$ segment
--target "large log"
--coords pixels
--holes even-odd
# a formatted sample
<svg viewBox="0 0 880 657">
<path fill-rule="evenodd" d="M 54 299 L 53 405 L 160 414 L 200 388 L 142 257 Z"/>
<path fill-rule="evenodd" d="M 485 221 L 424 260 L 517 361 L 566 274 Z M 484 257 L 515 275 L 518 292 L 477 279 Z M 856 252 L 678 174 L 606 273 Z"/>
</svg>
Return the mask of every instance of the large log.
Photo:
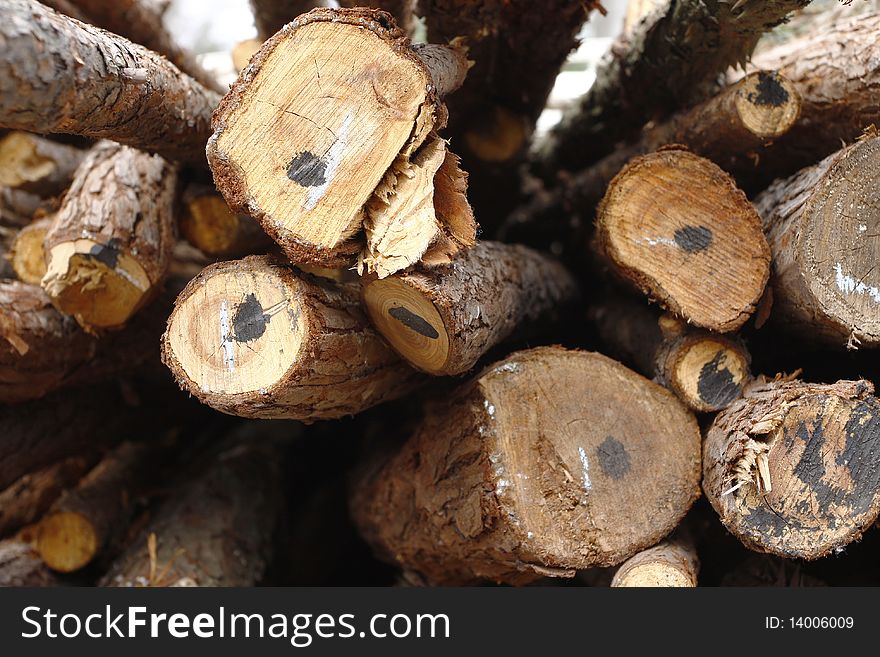
<svg viewBox="0 0 880 657">
<path fill-rule="evenodd" d="M 411 392 L 419 375 L 400 360 L 372 328 L 360 308 L 359 284 L 340 284 L 296 271 L 268 257 L 254 257 L 211 265 L 188 284 L 178 299 L 163 340 L 163 359 L 182 388 L 199 398 L 202 402 L 225 413 L 255 418 L 284 418 L 308 421 L 343 417 Z"/>
<path fill-rule="evenodd" d="M 876 260 L 880 252 L 880 196 L 880 137 L 869 136 L 786 179 L 779 180 L 755 199 L 755 205 L 762 217 L 773 254 L 773 318 L 783 326 L 809 340 L 838 345 L 880 347 L 880 272 L 876 272 Z"/>
<path fill-rule="evenodd" d="M 575 569 L 616 565 L 667 535 L 679 522 L 698 495 L 700 435 L 694 418 L 672 394 L 602 355 L 550 347 L 518 352 L 495 364 L 430 409 L 413 436 L 399 450 L 368 465 L 352 489 L 351 508 L 362 533 L 382 557 L 434 584 L 459 584 L 487 580 L 521 584 L 545 575 L 572 576 Z"/>
<path fill-rule="evenodd" d="M 857 538 L 876 521 L 880 508 L 880 403 L 873 395 L 873 385 L 863 380 L 824 385 L 792 381 L 757 382 L 745 392 L 744 397 L 719 414 L 706 434 L 703 450 L 703 489 L 725 526 L 750 549 L 791 558 L 814 559 L 836 552 Z"/>
<path fill-rule="evenodd" d="M 183 73 L 161 56 L 122 38 L 54 12 L 35 0 L 6 0 L 4 7 L 4 19 L 0 25 L 0 49 L 9 55 L 0 60 L 0 126 L 40 133 L 71 133 L 90 137 L 110 139 L 172 158 L 204 163 L 204 148 L 210 134 L 211 113 L 220 97 Z"/>
<path fill-rule="evenodd" d="M 364 229 L 373 250 L 380 249 L 383 234 L 395 235 L 408 246 L 397 269 L 417 261 L 432 242 L 436 242 L 459 217 L 446 218 L 447 197 L 456 193 L 433 182 L 443 162 L 454 170 L 454 177 L 464 178 L 433 131 L 445 124 L 446 111 L 439 97 L 460 86 L 467 67 L 462 50 L 430 45 L 413 46 L 387 13 L 365 9 L 317 9 L 299 17 L 267 41 L 244 69 L 216 112 L 207 153 L 217 186 L 233 210 L 255 217 L 293 260 L 335 267 L 351 265 L 365 244 Z"/>
<path fill-rule="evenodd" d="M 791 11 L 808 4 L 811 0 L 747 0 L 708 2 L 700 0 L 670 0 L 645 17 L 632 32 L 622 35 L 599 66 L 595 82 L 577 105 L 567 112 L 536 153 L 536 169 L 548 180 L 560 170 L 578 170 L 607 154 L 618 141 L 631 137 L 649 120 L 659 118 L 702 99 L 713 92 L 718 78 L 731 66 L 744 64 L 763 33 L 782 22 Z"/>
<path fill-rule="evenodd" d="M 614 356 L 634 365 L 638 371 L 670 389 L 692 410 L 700 412 L 714 412 L 726 407 L 741 395 L 743 389 L 751 379 L 749 353 L 740 339 L 689 327 L 680 320 L 667 314 L 658 317 L 646 304 L 627 299 L 617 298 L 591 307 L 587 313 L 596 326 L 600 338 Z"/>
<path fill-rule="evenodd" d="M 538 321 L 549 322 L 577 296 L 577 286 L 570 274 L 556 261 L 526 247 L 481 241 L 477 246 L 461 254 L 448 266 L 412 270 L 383 279 L 365 282 L 362 291 L 365 307 L 374 325 L 400 355 L 416 368 L 434 375 L 454 375 L 467 371 L 491 348 L 528 324 L 534 328 Z"/>
<path fill-rule="evenodd" d="M 140 309 L 156 296 L 168 269 L 177 228 L 173 217 L 177 180 L 176 169 L 160 157 L 108 142 L 101 142 L 83 162 L 46 236 L 47 273 L 42 282 L 43 287 L 59 310 L 74 317 L 88 331 L 120 328 Z"/>
<path fill-rule="evenodd" d="M 756 211 L 731 178 L 715 164 L 678 147 L 670 147 L 634 160 L 614 178 L 598 210 L 597 246 L 623 276 L 666 308 L 696 326 L 726 333 L 741 327 L 756 308 L 769 276 L 770 252 Z"/>
<path fill-rule="evenodd" d="M 200 473 L 190 474 L 180 483 L 180 492 L 168 498 L 155 512 L 150 522 L 113 564 L 101 581 L 102 586 L 215 586 L 244 587 L 259 584 L 273 559 L 274 536 L 285 510 L 283 490 L 285 449 L 295 430 L 283 424 L 263 425 L 243 429 L 212 455 Z"/>
</svg>

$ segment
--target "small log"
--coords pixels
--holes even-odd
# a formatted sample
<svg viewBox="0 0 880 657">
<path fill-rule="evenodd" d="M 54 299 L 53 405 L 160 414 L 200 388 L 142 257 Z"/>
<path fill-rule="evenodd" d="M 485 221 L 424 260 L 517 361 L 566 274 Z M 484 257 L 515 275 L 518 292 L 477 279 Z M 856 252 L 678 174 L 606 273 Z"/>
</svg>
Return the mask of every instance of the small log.
<svg viewBox="0 0 880 657">
<path fill-rule="evenodd" d="M 462 50 L 433 45 L 414 47 L 387 13 L 365 9 L 316 9 L 296 19 L 265 42 L 216 110 L 207 153 L 217 186 L 233 210 L 255 217 L 293 260 L 333 267 L 350 265 L 363 246 L 366 206 L 381 185 L 379 201 L 398 210 L 373 221 L 380 224 L 381 234 L 408 219 L 407 211 L 413 204 L 436 205 L 432 180 L 446 146 L 431 135 L 446 122 L 446 110 L 439 98 L 461 85 L 467 66 Z M 398 229 L 405 234 L 441 234 L 433 211 Z M 406 185 L 399 204 L 388 201 L 403 179 L 423 181 L 418 185 Z M 428 245 L 418 240 L 408 258 L 418 260 Z M 426 154 L 418 150 L 424 145 L 433 149 Z"/>
<path fill-rule="evenodd" d="M 724 408 L 741 396 L 743 388 L 751 381 L 750 355 L 742 341 L 736 337 L 721 335 L 689 327 L 680 320 L 667 314 L 658 317 L 646 304 L 627 299 L 619 298 L 591 307 L 588 314 L 596 327 L 600 338 L 609 348 L 612 355 L 628 363 L 633 363 L 637 370 L 673 391 L 688 407 L 697 412 L 714 412 Z"/>
<path fill-rule="evenodd" d="M 448 267 L 425 268 L 397 274 L 389 278 L 365 282 L 362 291 L 364 304 L 372 322 L 394 349 L 415 368 L 434 375 L 455 375 L 469 370 L 485 353 L 524 325 L 549 320 L 577 296 L 577 285 L 566 269 L 553 260 L 526 247 L 490 242 L 483 242 L 462 254 Z"/>
<path fill-rule="evenodd" d="M 611 583 L 611 587 L 651 587 L 655 588 L 696 587 L 699 568 L 699 559 L 692 543 L 680 536 L 670 540 L 664 541 L 658 545 L 638 553 L 622 564 L 616 572 Z"/>
<path fill-rule="evenodd" d="M 614 178 L 598 210 L 597 227 L 598 247 L 623 276 L 666 308 L 694 325 L 715 331 L 728 332 L 741 327 L 753 312 L 769 277 L 770 251 L 755 210 L 729 176 L 713 163 L 680 148 L 669 148 L 635 159 Z"/>
<path fill-rule="evenodd" d="M 876 521 L 880 508 L 880 403 L 873 395 L 873 385 L 863 380 L 824 385 L 792 381 L 758 382 L 745 391 L 744 397 L 719 414 L 707 432 L 703 449 L 703 489 L 727 529 L 751 549 L 790 558 L 815 559 L 838 551 L 857 538 Z"/>
<path fill-rule="evenodd" d="M 341 284 L 299 273 L 269 257 L 252 256 L 242 260 L 213 264 L 191 281 L 179 296 L 162 343 L 163 360 L 181 387 L 209 406 L 226 413 L 252 418 L 313 420 L 337 418 L 361 412 L 367 408 L 410 392 L 419 376 L 393 353 L 367 320 L 360 308 L 360 290 L 358 284 Z"/>
<path fill-rule="evenodd" d="M 35 0 L 7 0 L 0 30 L 0 43 L 9 56 L 0 61 L 0 126 L 40 133 L 71 133 L 89 137 L 110 139 L 144 150 L 157 152 L 171 159 L 181 159 L 197 163 L 204 162 L 204 148 L 210 133 L 211 112 L 219 101 L 219 95 L 182 73 L 164 58 L 141 46 L 53 11 Z M 40 68 L 47 61 L 53 62 L 51 74 Z"/>
<path fill-rule="evenodd" d="M 869 136 L 786 179 L 778 181 L 755 199 L 755 205 L 763 219 L 773 256 L 773 318 L 783 326 L 811 340 L 837 345 L 880 347 L 880 272 L 875 271 L 876 259 L 880 253 L 880 207 L 877 202 L 877 187 L 880 182 L 880 137 Z"/>
<path fill-rule="evenodd" d="M 225 91 L 214 76 L 206 71 L 198 62 L 194 55 L 178 45 L 163 25 L 164 6 L 160 3 L 142 0 L 70 0 L 89 17 L 88 22 L 130 40 L 164 56 L 179 69 L 209 89 L 221 93 Z"/>
<path fill-rule="evenodd" d="M 98 457 L 94 452 L 68 457 L 24 475 L 0 492 L 0 537 L 8 536 L 14 532 L 39 520 L 60 495 L 67 489 L 75 485 L 89 470 L 94 464 Z"/>
<path fill-rule="evenodd" d="M 42 286 L 60 311 L 73 316 L 88 331 L 120 328 L 141 308 L 155 297 L 168 270 L 175 238 L 174 205 L 177 177 L 175 169 L 161 158 L 108 142 L 97 145 L 80 167 L 46 237 L 47 273 L 42 282 Z"/>
<path fill-rule="evenodd" d="M 698 495 L 700 433 L 693 415 L 668 391 L 599 354 L 548 347 L 514 353 L 459 388 L 452 396 L 428 409 L 423 423 L 399 451 L 366 467 L 353 489 L 352 513 L 363 535 L 381 556 L 433 584 L 464 584 L 485 580 L 521 584 L 545 576 L 574 576 L 574 569 L 616 565 L 666 536 L 680 521 Z"/>
<path fill-rule="evenodd" d="M 42 197 L 48 197 L 58 195 L 70 185 L 75 171 L 84 158 L 86 153 L 80 149 L 35 135 L 19 131 L 12 131 L 0 140 L 0 185 L 10 188 L 30 192 Z"/>
<path fill-rule="evenodd" d="M 83 569 L 122 537 L 128 527 L 136 508 L 135 501 L 142 492 L 167 452 L 167 445 L 153 443 L 125 442 L 113 449 L 76 485 L 58 498 L 33 530 L 35 549 L 47 566 L 55 572 L 68 573 Z"/>
<path fill-rule="evenodd" d="M 257 222 L 249 216 L 233 213 L 229 208 L 222 196 L 210 187 L 191 183 L 183 193 L 183 209 L 179 223 L 181 236 L 207 256 L 212 257 L 237 258 L 249 255 L 270 253 L 276 250 L 274 243 Z"/>
<path fill-rule="evenodd" d="M 47 260 L 44 245 L 46 236 L 54 221 L 54 217 L 36 220 L 19 231 L 12 242 L 8 256 L 12 269 L 19 280 L 29 285 L 39 286 L 47 271 Z"/>
<path fill-rule="evenodd" d="M 288 23 L 292 21 L 298 16 L 324 4 L 321 0 L 249 0 L 252 10 L 260 41 L 264 41 L 273 35 Z"/>
<path fill-rule="evenodd" d="M 40 587 L 61 586 L 56 577 L 45 565 L 34 551 L 29 543 L 22 539 L 13 538 L 0 541 L 0 587 Z"/>
<path fill-rule="evenodd" d="M 157 508 L 151 521 L 112 565 L 100 582 L 101 586 L 203 586 L 250 587 L 260 583 L 273 556 L 274 534 L 285 511 L 283 488 L 283 460 L 292 429 L 282 424 L 273 424 L 271 429 L 264 424 L 244 431 L 243 439 L 229 439 L 198 474 L 189 476 L 182 482 L 179 491 Z"/>
<path fill-rule="evenodd" d="M 807 4 L 811 0 L 747 0 L 707 3 L 700 0 L 670 1 L 650 13 L 632 32 L 620 36 L 598 68 L 595 82 L 574 108 L 566 113 L 547 139 L 538 147 L 535 157 L 536 171 L 549 180 L 560 170 L 578 170 L 604 156 L 621 140 L 630 138 L 649 120 L 664 116 L 695 103 L 714 93 L 718 78 L 730 67 L 745 63 L 762 34 L 782 22 L 791 11 Z"/>
</svg>

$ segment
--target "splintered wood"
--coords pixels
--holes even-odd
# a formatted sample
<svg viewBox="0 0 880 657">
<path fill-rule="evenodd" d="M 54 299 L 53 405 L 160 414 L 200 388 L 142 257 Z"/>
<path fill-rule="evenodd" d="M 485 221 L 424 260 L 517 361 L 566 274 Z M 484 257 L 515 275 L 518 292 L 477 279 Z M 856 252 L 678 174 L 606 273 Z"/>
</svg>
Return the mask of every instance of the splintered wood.
<svg viewBox="0 0 880 657">
<path fill-rule="evenodd" d="M 443 241 L 452 252 L 473 243 L 475 228 L 464 194 L 464 177 L 433 132 L 446 122 L 446 111 L 439 97 L 460 85 L 467 67 L 463 52 L 438 46 L 413 47 L 387 14 L 366 9 L 344 10 L 318 9 L 298 18 L 267 41 L 244 70 L 215 113 L 207 154 L 218 187 L 233 210 L 254 216 L 293 261 L 332 266 L 352 265 L 363 250 L 362 265 L 386 275 L 417 262 L 431 245 Z M 444 186 L 432 183 L 446 162 L 445 175 L 458 178 L 460 183 Z M 461 199 L 436 198 L 442 188 Z"/>
</svg>

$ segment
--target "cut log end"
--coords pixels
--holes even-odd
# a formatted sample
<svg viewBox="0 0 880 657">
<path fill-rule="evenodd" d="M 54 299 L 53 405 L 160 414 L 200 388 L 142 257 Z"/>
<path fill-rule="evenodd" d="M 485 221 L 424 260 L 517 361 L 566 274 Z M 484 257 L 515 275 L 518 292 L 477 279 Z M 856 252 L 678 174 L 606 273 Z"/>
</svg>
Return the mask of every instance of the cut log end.
<svg viewBox="0 0 880 657">
<path fill-rule="evenodd" d="M 671 311 L 698 326 L 721 332 L 733 331 L 743 325 L 754 310 L 769 277 L 770 251 L 755 210 L 727 174 L 714 164 L 685 150 L 669 148 L 635 159 L 614 178 L 599 208 L 598 233 L 601 247 L 625 276 Z"/>
<path fill-rule="evenodd" d="M 32 223 L 20 230 L 11 247 L 9 257 L 12 268 L 19 280 L 32 285 L 39 285 L 47 270 L 46 257 L 44 249 L 44 241 L 51 223 L 51 219 L 43 219 Z"/>
<path fill-rule="evenodd" d="M 524 116 L 518 115 L 501 106 L 494 106 L 480 116 L 474 117 L 469 128 L 464 134 L 464 140 L 470 152 L 484 162 L 497 163 L 510 161 L 522 152 L 529 136 L 528 131 L 528 122 Z"/>
<path fill-rule="evenodd" d="M 739 85 L 734 102 L 739 117 L 744 127 L 757 137 L 769 140 L 787 133 L 798 119 L 801 105 L 800 95 L 792 82 L 774 71 L 758 71 L 747 75 Z"/>
<path fill-rule="evenodd" d="M 743 388 L 751 378 L 748 354 L 736 344 L 721 337 L 699 334 L 684 340 L 674 348 L 671 356 L 672 364 L 667 369 L 668 382 L 673 391 L 692 409 L 704 412 L 714 412 L 726 407 L 741 395 Z"/>
<path fill-rule="evenodd" d="M 867 381 L 840 381 L 830 386 L 795 382 L 760 384 L 747 390 L 745 397 L 717 416 L 705 439 L 703 488 L 727 528 L 752 549 L 791 558 L 816 559 L 842 549 L 875 522 L 880 508 L 880 406 Z"/>
<path fill-rule="evenodd" d="M 219 270 L 204 278 L 204 282 L 179 302 L 169 320 L 168 345 L 179 366 L 197 389 L 213 394 L 235 395 L 245 393 L 258 393 L 278 383 L 294 365 L 303 346 L 303 337 L 307 332 L 305 321 L 306 314 L 300 304 L 303 299 L 296 277 L 283 277 L 270 267 L 255 269 Z"/>
<path fill-rule="evenodd" d="M 185 210 L 180 220 L 180 227 L 181 235 L 191 244 L 207 255 L 226 253 L 235 243 L 240 227 L 240 216 L 232 212 L 222 198 L 216 195 L 209 194 L 199 196 L 188 201 L 185 205 Z"/>
<path fill-rule="evenodd" d="M 42 284 L 53 303 L 61 312 L 75 317 L 82 326 L 92 329 L 112 329 L 121 327 L 150 299 L 153 285 L 144 269 L 136 259 L 127 253 L 121 252 L 111 244 L 103 245 L 89 239 L 78 239 L 71 242 L 62 242 L 49 249 L 47 271 Z"/>
<path fill-rule="evenodd" d="M 623 587 L 680 588 L 697 587 L 698 561 L 692 546 L 676 542 L 664 542 L 659 545 L 639 553 L 622 564 L 615 574 L 611 584 L 612 587 Z"/>
<path fill-rule="evenodd" d="M 75 512 L 59 512 L 50 515 L 40 521 L 35 533 L 35 549 L 48 567 L 56 572 L 67 573 L 75 572 L 90 563 L 97 553 L 99 546 L 97 534 L 91 522 L 84 516 Z"/>
<path fill-rule="evenodd" d="M 392 277 L 367 283 L 363 291 L 365 306 L 372 322 L 397 352 L 417 368 L 431 374 L 442 373 L 445 369 L 449 354 L 449 335 L 438 311 L 430 299 L 418 289 L 400 278 Z"/>
</svg>

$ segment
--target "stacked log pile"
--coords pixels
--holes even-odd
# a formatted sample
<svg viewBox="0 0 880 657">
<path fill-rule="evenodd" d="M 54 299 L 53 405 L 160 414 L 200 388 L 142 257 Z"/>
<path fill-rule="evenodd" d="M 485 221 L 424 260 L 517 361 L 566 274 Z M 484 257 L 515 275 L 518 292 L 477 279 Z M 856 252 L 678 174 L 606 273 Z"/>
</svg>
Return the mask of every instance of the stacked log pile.
<svg viewBox="0 0 880 657">
<path fill-rule="evenodd" d="M 599 1 L 401 0 L 367 2 L 252 1 L 257 37 L 234 52 L 239 78 L 226 90 L 163 27 L 165 3 L 142 0 L 6 0 L 0 39 L 0 586 L 243 586 L 315 583 L 443 585 L 565 583 L 620 587 L 879 583 L 875 570 L 862 564 L 880 540 L 880 407 L 874 384 L 880 363 L 880 140 L 876 87 L 880 14 L 797 27 L 756 50 L 760 39 L 810 1 L 630 2 L 626 29 L 600 65 L 595 83 L 547 136 L 535 131 L 551 87 L 584 22 L 604 9 Z"/>
</svg>

